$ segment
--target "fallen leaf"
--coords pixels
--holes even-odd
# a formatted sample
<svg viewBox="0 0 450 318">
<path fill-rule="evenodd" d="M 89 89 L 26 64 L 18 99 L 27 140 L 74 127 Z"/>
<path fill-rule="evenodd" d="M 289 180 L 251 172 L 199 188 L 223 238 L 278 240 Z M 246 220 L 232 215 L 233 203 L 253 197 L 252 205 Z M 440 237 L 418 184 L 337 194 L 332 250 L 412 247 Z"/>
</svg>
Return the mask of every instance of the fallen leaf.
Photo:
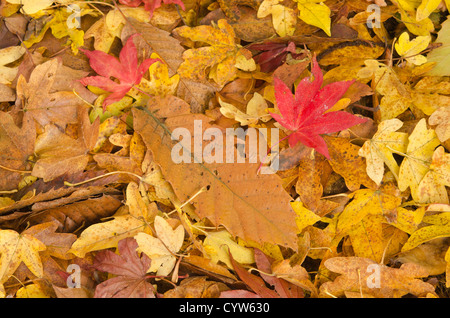
<svg viewBox="0 0 450 318">
<path fill-rule="evenodd" d="M 386 164 L 395 177 L 398 178 L 399 170 L 400 169 L 393 155 L 394 152 L 399 153 L 405 153 L 408 140 L 408 134 L 396 131 L 404 125 L 399 119 L 392 119 L 390 120 L 382 121 L 378 126 L 378 130 L 372 138 L 364 143 L 358 152 L 359 155 L 366 158 L 367 174 L 377 185 L 381 184 L 384 174 L 384 165 Z"/>
<path fill-rule="evenodd" d="M 439 145 L 439 141 L 433 129 L 427 129 L 425 119 L 421 119 L 418 123 L 409 137 L 409 142 L 407 148 L 406 155 L 400 166 L 399 175 L 398 186 L 401 191 L 405 191 L 410 186 L 412 198 L 417 202 L 420 202 L 418 187 L 422 179 L 425 175 L 428 172 L 434 150 Z"/>
<path fill-rule="evenodd" d="M 428 276 L 428 272 L 419 266 L 414 264 L 404 264 L 399 268 L 391 268 L 377 263 L 371 259 L 354 257 L 335 257 L 326 260 L 324 264 L 328 269 L 341 275 L 332 282 L 327 282 L 321 285 L 320 290 L 320 295 L 326 297 L 342 297 L 348 292 L 357 292 L 363 297 L 370 295 L 383 298 L 400 297 L 409 293 L 419 297 L 424 296 L 429 293 L 435 294 L 435 290 L 434 286 L 419 279 Z"/>
<path fill-rule="evenodd" d="M 151 261 L 146 255 L 139 256 L 136 250 L 138 246 L 136 242 L 133 238 L 126 238 L 118 242 L 118 252 L 120 255 L 108 250 L 100 251 L 95 257 L 93 267 L 100 271 L 107 272 L 117 276 L 100 283 L 96 288 L 94 298 L 155 298 L 155 291 L 151 283 L 147 281 L 147 269 L 149 268 Z"/>
<path fill-rule="evenodd" d="M 155 237 L 145 233 L 138 233 L 135 237 L 138 247 L 138 251 L 145 253 L 151 260 L 151 265 L 146 272 L 156 272 L 156 275 L 161 276 L 166 276 L 173 270 L 177 258 L 174 256 L 180 249 L 184 240 L 184 229 L 182 225 L 180 225 L 174 230 L 167 221 L 159 216 L 156 216 L 154 224 L 157 237 Z"/>
<path fill-rule="evenodd" d="M 104 100 L 103 105 L 104 111 L 108 105 L 114 102 L 120 101 L 134 86 L 139 84 L 144 74 L 152 64 L 158 61 L 157 59 L 146 59 L 138 66 L 137 50 L 133 40 L 138 34 L 129 37 L 127 41 L 122 49 L 118 60 L 110 55 L 98 50 L 93 51 L 81 50 L 90 59 L 90 66 L 101 76 L 95 76 L 83 78 L 80 82 L 84 85 L 90 85 L 95 86 L 112 93 Z M 116 78 L 121 82 L 119 84 L 111 80 L 110 77 Z"/>
<path fill-rule="evenodd" d="M 38 277 L 43 277 L 43 268 L 39 254 L 40 251 L 46 250 L 46 245 L 39 240 L 28 234 L 20 234 L 12 230 L 0 230 L 0 249 L 1 253 L 0 260 L 0 282 L 3 283 L 13 274 L 22 262 L 29 268 L 32 273 Z"/>
<path fill-rule="evenodd" d="M 323 81 L 323 76 L 315 57 L 312 62 L 312 73 L 314 78 L 313 82 L 308 78 L 304 78 L 297 87 L 295 97 L 290 90 L 281 80 L 274 78 L 275 88 L 275 94 L 277 102 L 277 106 L 281 114 L 270 113 L 275 120 L 285 128 L 292 132 L 289 136 L 289 145 L 292 147 L 300 141 L 307 146 L 313 148 L 326 157 L 330 158 L 326 143 L 319 135 L 343 130 L 358 124 L 364 123 L 366 119 L 358 117 L 349 113 L 343 111 L 331 112 L 325 112 L 336 104 L 348 88 L 354 82 L 336 82 L 321 88 Z"/>
</svg>

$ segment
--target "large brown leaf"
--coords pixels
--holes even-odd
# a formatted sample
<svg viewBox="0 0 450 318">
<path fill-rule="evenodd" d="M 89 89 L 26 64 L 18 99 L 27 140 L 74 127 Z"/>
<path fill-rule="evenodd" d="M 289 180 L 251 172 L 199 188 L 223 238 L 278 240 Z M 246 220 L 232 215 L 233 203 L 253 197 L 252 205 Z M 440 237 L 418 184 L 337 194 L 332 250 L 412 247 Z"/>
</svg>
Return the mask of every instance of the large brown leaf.
<svg viewBox="0 0 450 318">
<path fill-rule="evenodd" d="M 276 175 L 261 175 L 256 173 L 259 167 L 259 163 L 174 163 L 171 156 L 171 151 L 175 142 L 171 140 L 170 132 L 177 127 L 183 127 L 189 130 L 192 137 L 194 129 L 194 120 L 201 121 L 203 130 L 209 127 L 221 128 L 210 124 L 211 119 L 201 114 L 191 114 L 187 103 L 175 97 L 169 97 L 165 99 L 153 99 L 147 109 L 134 109 L 134 128 L 141 136 L 148 148 L 152 151 L 155 162 L 159 164 L 167 181 L 171 183 L 175 193 L 182 202 L 186 201 L 196 194 L 202 188 L 208 189 L 193 200 L 198 216 L 207 218 L 216 226 L 224 225 L 230 233 L 241 238 L 261 243 L 266 242 L 283 245 L 295 249 L 297 248 L 296 235 L 295 213 L 290 206 L 291 197 L 282 187 L 281 179 Z"/>
<path fill-rule="evenodd" d="M 22 121 L 23 123 L 21 128 L 15 125 L 14 118 L 9 114 L 4 112 L 0 112 L 0 165 L 2 166 L 0 169 L 0 191 L 3 191 L 15 189 L 22 178 L 22 176 L 20 172 L 13 170 L 25 170 L 27 167 L 27 161 L 29 156 L 33 154 L 34 144 L 36 136 L 35 123 L 29 114 L 25 114 Z"/>
</svg>

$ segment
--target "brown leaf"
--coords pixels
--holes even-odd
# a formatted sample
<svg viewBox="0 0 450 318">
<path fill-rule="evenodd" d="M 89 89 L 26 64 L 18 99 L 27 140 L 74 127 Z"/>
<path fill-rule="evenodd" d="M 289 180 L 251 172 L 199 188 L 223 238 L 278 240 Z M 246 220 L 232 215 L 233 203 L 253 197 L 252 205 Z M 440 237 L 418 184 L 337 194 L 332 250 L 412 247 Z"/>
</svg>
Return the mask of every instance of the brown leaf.
<svg viewBox="0 0 450 318">
<path fill-rule="evenodd" d="M 241 163 L 228 163 L 224 164 L 210 163 L 184 163 L 174 164 L 171 155 L 171 151 L 174 143 L 170 141 L 170 135 L 166 134 L 179 126 L 194 132 L 194 120 L 202 121 L 203 129 L 214 126 L 209 124 L 210 119 L 204 115 L 187 113 L 188 105 L 174 97 L 164 100 L 155 100 L 155 104 L 149 109 L 159 109 L 155 118 L 150 115 L 150 111 L 138 110 L 133 110 L 135 130 L 141 135 L 148 148 L 152 151 L 154 159 L 161 167 L 164 177 L 172 186 L 175 193 L 183 203 L 201 189 L 205 187 L 208 191 L 202 193 L 193 200 L 198 215 L 209 219 L 215 226 L 224 225 L 230 233 L 246 240 L 251 240 L 262 243 L 267 242 L 284 245 L 296 249 L 296 237 L 295 214 L 289 203 L 291 198 L 282 187 L 281 179 L 276 175 L 257 175 L 259 164 Z M 158 126 L 166 115 L 164 126 Z M 166 105 L 174 105 L 170 110 Z"/>
<path fill-rule="evenodd" d="M 16 126 L 13 117 L 9 114 L 4 112 L 0 112 L 0 165 L 2 166 L 0 169 L 0 191 L 14 190 L 22 178 L 21 173 L 14 170 L 24 170 L 27 168 L 27 161 L 29 156 L 33 154 L 33 150 L 36 136 L 35 124 L 30 114 L 25 113 L 22 120 L 22 127 Z M 15 169 L 13 170 L 7 170 L 8 169 Z"/>
<path fill-rule="evenodd" d="M 43 181 L 49 181 L 64 174 L 74 174 L 83 171 L 87 164 L 89 159 L 87 154 L 88 150 L 82 140 L 76 140 L 61 132 L 59 128 L 52 124 L 50 124 L 45 127 L 44 133 L 38 136 L 35 146 L 35 153 L 38 159 L 33 168 L 32 175 L 45 180 Z"/>
<path fill-rule="evenodd" d="M 324 297 L 329 297 L 331 296 L 340 297 L 344 296 L 346 292 L 357 292 L 363 295 L 371 295 L 375 297 L 387 298 L 400 297 L 409 293 L 418 296 L 426 296 L 428 293 L 435 294 L 435 290 L 434 286 L 419 279 L 430 275 L 424 268 L 412 263 L 402 265 L 400 268 L 393 268 L 383 265 L 377 263 L 371 259 L 355 257 L 335 257 L 326 260 L 324 264 L 331 271 L 342 274 L 332 282 L 327 282 L 321 285 L 320 290 L 320 295 Z"/>
<path fill-rule="evenodd" d="M 37 66 L 32 72 L 27 83 L 23 76 L 19 76 L 17 84 L 17 96 L 22 102 L 23 109 L 30 112 L 33 118 L 42 126 L 52 123 L 64 128 L 68 123 L 77 123 L 77 106 L 84 106 L 84 102 L 80 99 L 71 91 L 62 91 L 52 92 L 51 90 L 56 78 L 57 71 L 61 62 L 57 59 L 53 59 Z"/>
<path fill-rule="evenodd" d="M 208 281 L 206 277 L 202 276 L 197 276 L 184 279 L 180 284 L 180 285 L 164 293 L 164 298 L 218 298 L 222 291 L 229 290 L 229 288 L 224 284 L 220 282 Z"/>
</svg>

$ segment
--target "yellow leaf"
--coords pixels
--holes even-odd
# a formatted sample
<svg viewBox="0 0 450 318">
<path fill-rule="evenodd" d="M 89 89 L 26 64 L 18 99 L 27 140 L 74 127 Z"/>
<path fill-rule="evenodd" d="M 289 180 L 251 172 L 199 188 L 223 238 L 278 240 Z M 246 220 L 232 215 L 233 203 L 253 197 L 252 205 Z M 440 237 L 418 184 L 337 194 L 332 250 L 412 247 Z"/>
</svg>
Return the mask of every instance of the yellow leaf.
<svg viewBox="0 0 450 318">
<path fill-rule="evenodd" d="M 365 142 L 363 146 L 359 151 L 359 155 L 366 158 L 366 170 L 369 177 L 378 185 L 380 185 L 384 175 L 384 165 L 385 163 L 397 179 L 398 178 L 399 168 L 397 162 L 393 156 L 393 151 L 405 153 L 408 140 L 408 136 L 406 133 L 396 132 L 404 124 L 398 119 L 394 118 L 389 120 L 383 121 L 379 124 L 378 129 L 374 136 L 369 140 Z"/>
<path fill-rule="evenodd" d="M 50 294 L 49 296 L 45 291 L 41 289 L 39 285 L 35 284 L 30 284 L 20 288 L 16 293 L 16 298 L 50 298 Z"/>
<path fill-rule="evenodd" d="M 238 244 L 233 239 L 231 234 L 228 231 L 224 230 L 222 231 L 212 232 L 208 232 L 205 239 L 203 243 L 205 249 L 209 257 L 216 263 L 220 261 L 226 264 L 229 268 L 233 268 L 229 255 L 229 252 L 237 262 L 241 264 L 250 264 L 255 262 L 254 257 L 253 250 Z"/>
<path fill-rule="evenodd" d="M 140 90 L 132 89 L 128 94 L 137 100 L 142 94 L 139 90 L 147 92 L 152 95 L 164 97 L 168 95 L 175 95 L 179 82 L 180 77 L 177 73 L 171 77 L 169 75 L 169 70 L 167 64 L 159 62 L 155 62 L 149 67 L 150 80 L 143 78 L 138 86 L 136 87 Z M 152 53 L 151 58 L 156 59 L 161 57 L 155 53 Z"/>
<path fill-rule="evenodd" d="M 435 64 L 433 69 L 427 73 L 427 75 L 434 76 L 450 76 L 450 22 L 450 18 L 447 17 L 447 20 L 442 23 L 437 37 L 435 41 L 437 43 L 442 43 L 442 46 L 439 47 L 430 52 L 427 56 L 428 62 L 434 62 Z"/>
<path fill-rule="evenodd" d="M 313 212 L 304 207 L 303 203 L 298 201 L 290 202 L 293 209 L 297 215 L 296 219 L 296 223 L 299 230 L 299 233 L 305 228 L 310 225 L 312 225 L 321 219 L 321 217 L 317 215 Z"/>
<path fill-rule="evenodd" d="M 418 191 L 418 187 L 422 179 L 428 171 L 433 153 L 434 149 L 439 145 L 439 141 L 433 129 L 427 129 L 425 119 L 421 119 L 416 126 L 414 130 L 409 137 L 409 143 L 407 148 L 406 155 L 400 166 L 398 185 L 400 191 L 404 191 L 410 186 L 412 198 L 417 202 L 421 201 Z"/>
<path fill-rule="evenodd" d="M 297 18 L 294 10 L 279 4 L 280 0 L 264 0 L 261 4 L 258 10 L 257 17 L 262 19 L 268 15 L 272 15 L 272 23 L 277 34 L 282 37 L 286 36 L 290 36 L 294 34 L 296 27 Z"/>
<path fill-rule="evenodd" d="M 24 47 L 18 46 L 12 46 L 0 50 L 0 84 L 9 84 L 13 81 L 16 76 L 18 71 L 18 67 L 9 67 L 3 66 L 13 62 L 19 59 L 26 51 Z"/>
<path fill-rule="evenodd" d="M 402 252 L 408 251 L 420 245 L 421 244 L 436 238 L 445 237 L 450 237 L 450 226 L 432 225 L 423 227 L 412 233 L 410 237 L 407 241 L 402 248 Z"/>
<path fill-rule="evenodd" d="M 203 80 L 206 78 L 206 70 L 210 68 L 209 77 L 213 79 L 217 84 L 222 85 L 235 77 L 237 70 L 235 66 L 237 56 L 241 55 L 240 51 L 242 48 L 236 44 L 234 29 L 229 25 L 225 19 L 222 19 L 217 22 L 217 27 L 213 26 L 203 25 L 191 28 L 186 26 L 181 27 L 177 29 L 177 33 L 181 36 L 196 42 L 203 42 L 211 45 L 193 49 L 186 50 L 183 54 L 184 62 L 178 67 L 178 74 L 182 77 Z"/>
<path fill-rule="evenodd" d="M 33 14 L 45 9 L 51 6 L 53 2 L 57 2 L 59 1 L 49 0 L 7 0 L 7 2 L 14 4 L 21 4 L 23 5 L 22 10 L 27 14 Z"/>
<path fill-rule="evenodd" d="M 241 123 L 241 125 L 252 125 L 257 124 L 259 120 L 266 122 L 270 120 L 271 116 L 265 111 L 268 107 L 267 103 L 263 97 L 259 94 L 255 93 L 251 100 L 247 103 L 247 112 L 245 113 L 240 110 L 235 106 L 229 103 L 225 102 L 219 97 L 218 99 L 220 106 L 220 111 L 225 117 L 233 119 Z"/>
<path fill-rule="evenodd" d="M 408 32 L 403 32 L 400 36 L 397 43 L 395 44 L 395 48 L 398 54 L 403 57 L 409 62 L 415 65 L 421 65 L 427 62 L 427 60 L 425 56 L 418 54 L 425 50 L 428 46 L 431 40 L 431 36 L 427 35 L 428 36 L 419 36 L 414 39 L 411 42 L 409 36 Z"/>
<path fill-rule="evenodd" d="M 330 16 L 332 11 L 320 0 L 295 0 L 298 4 L 299 14 L 299 18 L 306 23 L 320 28 L 329 36 L 331 36 L 331 20 Z"/>
<path fill-rule="evenodd" d="M 395 214 L 395 212 L 402 202 L 401 198 L 385 192 L 381 190 L 362 189 L 354 192 L 351 195 L 353 199 L 338 216 L 336 230 L 337 233 L 344 233 L 354 225 L 358 223 L 369 214 L 378 214 L 387 217 L 391 214 Z"/>
<path fill-rule="evenodd" d="M 46 245 L 29 234 L 20 234 L 12 230 L 2 230 L 0 233 L 0 283 L 4 283 L 15 271 L 22 261 L 27 266 L 32 273 L 38 277 L 43 277 L 43 268 L 39 253 L 41 251 L 46 250 Z"/>
<path fill-rule="evenodd" d="M 437 9 L 442 0 L 422 0 L 422 2 L 418 8 L 417 7 L 416 16 L 416 21 L 420 21 L 428 17 L 431 13 Z"/>
<path fill-rule="evenodd" d="M 184 229 L 182 225 L 180 225 L 174 230 L 168 222 L 163 218 L 159 216 L 156 216 L 154 225 L 157 236 L 157 238 L 145 233 L 138 233 L 135 237 L 138 244 L 138 251 L 146 254 L 151 260 L 151 265 L 147 272 L 156 272 L 156 275 L 161 276 L 166 276 L 171 272 L 175 265 L 176 261 L 174 254 L 178 252 L 182 246 L 184 239 Z"/>
<path fill-rule="evenodd" d="M 146 230 L 147 226 L 146 222 L 142 219 L 139 219 L 134 216 L 128 214 L 126 215 L 116 216 L 113 220 L 94 224 L 85 229 L 74 243 L 69 251 L 82 259 L 88 252 L 105 249 L 113 247 L 117 247 L 118 242 L 123 239 L 128 237 L 132 237 L 138 233 Z"/>
<path fill-rule="evenodd" d="M 443 146 L 437 148 L 433 154 L 431 164 L 429 170 L 420 182 L 417 193 L 418 195 L 419 203 L 434 203 L 449 204 L 449 198 L 445 186 L 450 186 L 450 154 L 445 153 Z"/>
<path fill-rule="evenodd" d="M 431 33 L 430 32 L 434 31 L 434 25 L 432 21 L 428 18 L 426 18 L 420 21 L 417 21 L 415 16 L 410 12 L 400 9 L 401 19 L 401 20 L 410 32 L 414 34 L 414 35 L 423 36 L 427 36 Z"/>
</svg>

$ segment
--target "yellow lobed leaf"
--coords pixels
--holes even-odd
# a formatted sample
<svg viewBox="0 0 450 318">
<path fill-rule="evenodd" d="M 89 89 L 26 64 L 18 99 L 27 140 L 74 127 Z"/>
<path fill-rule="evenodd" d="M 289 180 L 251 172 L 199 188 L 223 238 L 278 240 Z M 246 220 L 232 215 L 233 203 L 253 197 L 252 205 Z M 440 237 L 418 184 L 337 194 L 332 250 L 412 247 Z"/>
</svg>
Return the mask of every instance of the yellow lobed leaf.
<svg viewBox="0 0 450 318">
<path fill-rule="evenodd" d="M 427 60 L 425 56 L 418 54 L 425 50 L 428 46 L 431 40 L 431 35 L 423 36 L 419 36 L 410 41 L 409 35 L 407 32 L 403 32 L 400 36 L 397 43 L 395 44 L 395 48 L 398 54 L 403 57 L 409 62 L 415 65 L 421 65 L 427 62 Z"/>
<path fill-rule="evenodd" d="M 428 171 L 430 165 L 434 150 L 439 145 L 439 141 L 433 129 L 427 129 L 426 123 L 426 119 L 421 119 L 417 124 L 415 128 L 409 137 L 409 142 L 406 153 L 406 156 L 403 160 L 400 166 L 399 175 L 398 186 L 401 191 L 405 191 L 410 186 L 412 198 L 417 202 L 421 201 L 420 200 L 418 191 L 418 187 L 422 179 Z"/>
<path fill-rule="evenodd" d="M 366 217 L 367 215 L 372 214 L 384 215 L 385 217 L 389 217 L 393 214 L 395 214 L 397 209 L 401 204 L 401 198 L 379 190 L 362 189 L 354 192 L 352 195 L 353 199 L 338 216 L 337 221 L 336 232 L 339 233 L 348 231 L 352 226 L 358 223 Z"/>
<path fill-rule="evenodd" d="M 228 231 L 224 230 L 222 231 L 212 232 L 208 232 L 205 239 L 203 243 L 205 249 L 209 257 L 216 263 L 220 261 L 226 264 L 229 268 L 233 268 L 230 258 L 229 254 L 231 254 L 234 259 L 241 264 L 251 264 L 255 262 L 253 250 L 238 244 L 233 239 L 232 235 Z"/>
<path fill-rule="evenodd" d="M 417 194 L 418 192 L 419 203 L 435 203 L 448 204 L 449 202 L 448 194 L 445 186 L 450 186 L 450 154 L 444 152 L 444 147 L 440 146 L 434 152 L 432 158 L 432 162 L 429 170 L 419 184 Z"/>
<path fill-rule="evenodd" d="M 203 42 L 209 44 L 209 47 L 202 47 L 195 49 L 186 50 L 183 54 L 184 62 L 178 67 L 178 74 L 183 77 L 201 80 L 206 79 L 206 69 L 211 67 L 210 74 L 210 78 L 213 78 L 219 85 L 223 85 L 234 77 L 237 71 L 235 66 L 237 54 L 240 49 L 235 42 L 235 33 L 232 27 L 228 24 L 226 20 L 222 19 L 217 22 L 217 27 L 204 25 L 191 28 L 186 26 L 181 27 L 177 29 L 177 33 L 181 36 L 196 42 Z"/>
<path fill-rule="evenodd" d="M 290 36 L 294 34 L 296 27 L 297 17 L 295 11 L 292 9 L 279 4 L 280 0 L 264 0 L 261 4 L 258 10 L 257 17 L 262 19 L 268 15 L 272 15 L 272 23 L 274 28 L 278 35 L 282 37 L 286 36 Z"/>
<path fill-rule="evenodd" d="M 432 21 L 427 17 L 420 21 L 417 20 L 413 13 L 400 9 L 401 19 L 402 21 L 410 32 L 415 35 L 422 36 L 426 36 L 430 35 L 430 32 L 434 31 L 434 25 Z"/>
<path fill-rule="evenodd" d="M 359 151 L 359 155 L 366 158 L 366 170 L 369 177 L 378 185 L 380 185 L 384 175 L 384 165 L 385 163 L 397 179 L 398 177 L 399 167 L 393 155 L 393 151 L 405 153 L 408 141 L 408 134 L 396 131 L 402 127 L 403 123 L 398 119 L 394 118 L 389 120 L 383 121 L 379 124 L 378 129 L 374 136 L 369 140 L 365 142 L 363 146 Z"/>
<path fill-rule="evenodd" d="M 12 230 L 2 230 L 0 233 L 0 283 L 5 282 L 15 271 L 22 262 L 27 266 L 32 273 L 38 277 L 43 277 L 43 266 L 39 254 L 40 251 L 46 250 L 45 244 L 28 234 L 20 234 Z"/>
<path fill-rule="evenodd" d="M 174 254 L 180 250 L 184 240 L 184 229 L 182 225 L 180 225 L 174 230 L 168 222 L 163 218 L 157 215 L 154 222 L 154 225 L 157 236 L 157 238 L 145 233 L 138 233 L 135 237 L 136 241 L 138 244 L 138 251 L 146 254 L 151 260 L 151 265 L 147 272 L 155 272 L 159 276 L 166 276 L 171 272 L 175 265 L 176 261 Z"/>
</svg>

